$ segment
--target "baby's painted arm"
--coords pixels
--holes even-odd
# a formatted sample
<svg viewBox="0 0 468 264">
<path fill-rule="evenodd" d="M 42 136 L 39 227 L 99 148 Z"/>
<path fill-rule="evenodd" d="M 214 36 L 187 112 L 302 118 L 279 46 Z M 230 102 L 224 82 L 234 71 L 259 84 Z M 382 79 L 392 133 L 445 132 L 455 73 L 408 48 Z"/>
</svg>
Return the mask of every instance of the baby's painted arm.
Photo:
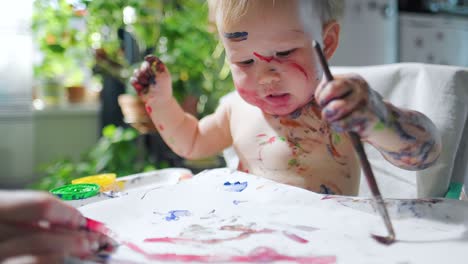
<svg viewBox="0 0 468 264">
<path fill-rule="evenodd" d="M 437 161 L 441 151 L 441 139 L 436 127 L 428 117 L 421 113 L 416 111 L 401 109 L 387 102 L 382 102 L 388 114 L 385 119 L 374 121 L 369 129 L 368 136 L 364 139 L 377 148 L 388 161 L 399 167 L 410 170 L 419 170 L 427 168 Z"/>
<path fill-rule="evenodd" d="M 199 121 L 193 116 L 184 111 L 172 95 L 172 86 L 171 77 L 169 71 L 160 60 L 153 56 L 148 56 L 145 60 L 140 69 L 135 72 L 131 82 L 138 94 L 145 104 L 147 112 L 167 145 L 177 154 L 185 158 L 192 159 L 204 158 L 215 154 L 232 144 L 230 134 L 228 116 L 228 106 L 223 105 L 218 108 L 215 113 L 204 118 Z"/>
<path fill-rule="evenodd" d="M 322 107 L 322 117 L 328 121 L 333 129 L 337 131 L 354 131 L 360 134 L 362 139 L 376 147 L 389 162 L 399 167 L 410 170 L 422 170 L 434 164 L 441 152 L 441 138 L 433 122 L 422 113 L 415 111 L 402 109 L 384 101 L 380 95 L 369 87 L 366 81 L 359 76 L 349 75 L 340 78 L 328 84 L 321 84 L 316 93 L 317 100 Z"/>
</svg>

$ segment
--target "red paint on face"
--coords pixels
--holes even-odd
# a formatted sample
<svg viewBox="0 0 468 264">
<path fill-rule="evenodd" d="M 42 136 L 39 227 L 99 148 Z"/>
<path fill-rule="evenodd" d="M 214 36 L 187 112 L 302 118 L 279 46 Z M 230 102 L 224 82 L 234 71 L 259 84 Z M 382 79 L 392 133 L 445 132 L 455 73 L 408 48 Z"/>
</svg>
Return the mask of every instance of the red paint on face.
<svg viewBox="0 0 468 264">
<path fill-rule="evenodd" d="M 164 126 L 160 124 L 159 123 L 158 127 L 160 131 L 164 131 Z"/>
<path fill-rule="evenodd" d="M 268 143 L 271 144 L 275 142 L 276 138 L 273 136 L 274 137 L 270 137 L 268 140 Z"/>
<path fill-rule="evenodd" d="M 266 134 L 262 133 L 263 134 L 259 134 L 255 137 L 263 137 L 268 136 Z"/>
<path fill-rule="evenodd" d="M 266 57 L 259 54 L 255 52 L 254 51 L 253 55 L 263 61 L 265 61 L 269 63 L 273 60 L 275 59 L 272 56 Z"/>
<path fill-rule="evenodd" d="M 296 63 L 291 63 L 291 66 L 298 70 L 304 75 L 307 80 L 308 80 L 308 76 L 304 68 L 300 65 Z"/>
<path fill-rule="evenodd" d="M 237 90 L 239 94 L 243 99 L 249 103 L 258 107 L 262 109 L 264 109 L 266 105 L 266 104 L 267 103 L 260 99 L 259 95 L 254 91 L 250 91 L 246 89 L 239 87 L 238 86 Z"/>
<path fill-rule="evenodd" d="M 148 105 L 147 104 L 146 109 L 147 113 L 151 114 L 152 112 L 152 107 Z"/>
</svg>

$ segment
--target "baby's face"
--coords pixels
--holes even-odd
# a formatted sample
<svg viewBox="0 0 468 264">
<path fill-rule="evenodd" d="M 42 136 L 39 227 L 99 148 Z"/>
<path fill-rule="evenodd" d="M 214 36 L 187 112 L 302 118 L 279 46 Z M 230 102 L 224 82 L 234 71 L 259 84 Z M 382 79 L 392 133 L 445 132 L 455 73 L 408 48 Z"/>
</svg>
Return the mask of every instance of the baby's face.
<svg viewBox="0 0 468 264">
<path fill-rule="evenodd" d="M 249 10 L 242 21 L 231 26 L 221 34 L 230 65 L 235 86 L 241 97 L 249 103 L 260 108 L 266 113 L 274 115 L 286 115 L 310 102 L 313 96 L 315 88 L 321 78 L 322 74 L 317 65 L 310 38 L 304 33 L 294 1 L 284 1 L 281 6 Z"/>
</svg>

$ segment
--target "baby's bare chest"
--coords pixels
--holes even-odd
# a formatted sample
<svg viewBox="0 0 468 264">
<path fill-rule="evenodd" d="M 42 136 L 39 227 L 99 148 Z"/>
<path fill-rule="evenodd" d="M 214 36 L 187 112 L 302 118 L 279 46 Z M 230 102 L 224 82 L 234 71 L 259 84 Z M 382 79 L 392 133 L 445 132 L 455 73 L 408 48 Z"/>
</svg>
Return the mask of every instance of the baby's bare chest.
<svg viewBox="0 0 468 264">
<path fill-rule="evenodd" d="M 298 118 L 280 117 L 264 118 L 264 115 L 250 115 L 245 121 L 236 123 L 231 127 L 234 145 L 241 162 L 240 169 L 281 182 L 316 191 L 320 191 L 323 186 L 334 189 L 336 193 L 344 193 L 348 194 L 354 192 L 358 177 L 358 166 L 347 135 L 336 133 L 331 130 L 327 124 L 312 116 L 303 116 Z"/>
</svg>

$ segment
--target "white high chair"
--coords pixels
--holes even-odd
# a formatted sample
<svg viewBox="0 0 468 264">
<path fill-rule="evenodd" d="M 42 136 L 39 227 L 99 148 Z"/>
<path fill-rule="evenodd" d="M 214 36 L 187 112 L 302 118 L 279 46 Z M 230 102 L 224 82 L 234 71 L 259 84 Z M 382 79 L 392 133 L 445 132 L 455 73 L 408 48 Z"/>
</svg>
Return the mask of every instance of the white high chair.
<svg viewBox="0 0 468 264">
<path fill-rule="evenodd" d="M 377 91 L 387 100 L 397 106 L 422 112 L 434 122 L 441 134 L 443 147 L 441 155 L 436 164 L 429 168 L 421 171 L 409 171 L 400 169 L 386 161 L 376 149 L 366 143 L 365 148 L 382 194 L 386 198 L 407 198 L 444 197 L 448 191 L 451 183 L 465 183 L 465 188 L 468 188 L 468 69 L 450 66 L 408 63 L 361 67 L 331 67 L 333 74 L 348 73 L 356 73 L 362 75 L 368 82 L 371 87 Z M 236 169 L 238 160 L 231 148 L 224 151 L 227 166 Z M 359 196 L 370 197 L 371 193 L 361 172 L 361 180 Z"/>
</svg>

